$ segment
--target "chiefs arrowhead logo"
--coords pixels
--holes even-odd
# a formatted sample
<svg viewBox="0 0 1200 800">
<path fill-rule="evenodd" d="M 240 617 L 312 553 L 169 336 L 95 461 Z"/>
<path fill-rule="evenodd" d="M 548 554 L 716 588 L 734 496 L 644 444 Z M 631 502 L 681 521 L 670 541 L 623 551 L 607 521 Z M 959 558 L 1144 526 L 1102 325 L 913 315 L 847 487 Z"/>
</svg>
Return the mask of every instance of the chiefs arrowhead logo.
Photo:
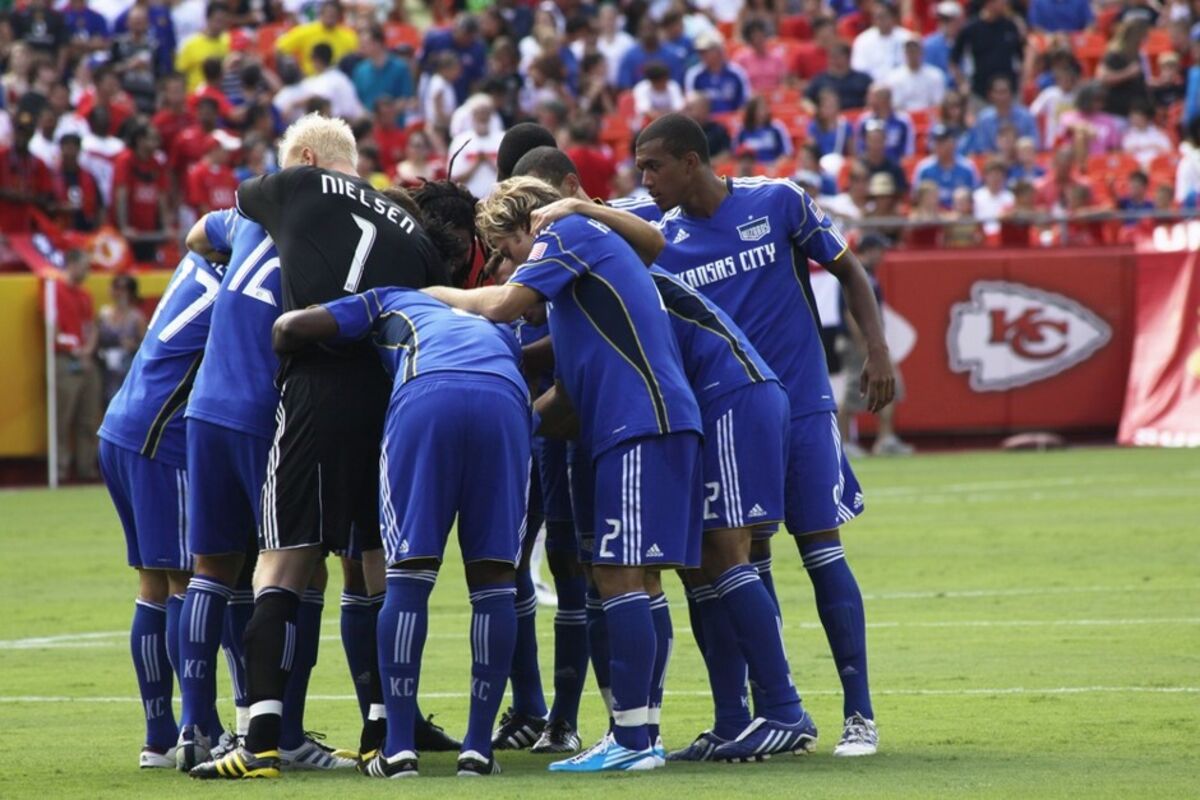
<svg viewBox="0 0 1200 800">
<path fill-rule="evenodd" d="M 979 281 L 971 287 L 971 301 L 952 306 L 947 341 L 951 370 L 969 374 L 970 386 L 977 391 L 1001 391 L 1044 380 L 1088 359 L 1111 339 L 1111 327 L 1093 312 L 1067 297 L 1015 283 L 996 281 Z"/>
</svg>

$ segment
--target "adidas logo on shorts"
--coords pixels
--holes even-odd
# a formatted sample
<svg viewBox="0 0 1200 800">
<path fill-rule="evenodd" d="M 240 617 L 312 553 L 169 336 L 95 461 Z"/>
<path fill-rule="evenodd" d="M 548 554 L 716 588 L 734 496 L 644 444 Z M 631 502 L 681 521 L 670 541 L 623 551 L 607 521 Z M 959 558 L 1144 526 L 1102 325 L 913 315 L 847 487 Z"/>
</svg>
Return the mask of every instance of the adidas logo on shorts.
<svg viewBox="0 0 1200 800">
<path fill-rule="evenodd" d="M 656 543 L 653 543 L 648 549 L 645 554 L 647 558 L 659 558 L 663 556 L 663 553 Z"/>
<path fill-rule="evenodd" d="M 409 543 L 405 540 L 401 542 L 398 551 L 401 555 L 409 553 Z"/>
<path fill-rule="evenodd" d="M 746 515 L 750 518 L 760 518 L 766 516 L 766 512 L 757 502 L 749 511 Z"/>
<path fill-rule="evenodd" d="M 689 235 L 687 231 L 683 229 L 679 229 L 675 235 L 673 239 L 673 244 L 677 244 L 683 241 L 689 237 Z"/>
</svg>

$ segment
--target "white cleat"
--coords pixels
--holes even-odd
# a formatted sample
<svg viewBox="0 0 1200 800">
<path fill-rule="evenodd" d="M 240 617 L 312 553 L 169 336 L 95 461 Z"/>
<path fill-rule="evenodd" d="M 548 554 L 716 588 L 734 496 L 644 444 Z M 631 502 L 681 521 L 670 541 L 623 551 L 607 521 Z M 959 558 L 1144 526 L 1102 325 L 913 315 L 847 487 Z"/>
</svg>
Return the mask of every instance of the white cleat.
<svg viewBox="0 0 1200 800">
<path fill-rule="evenodd" d="M 176 769 L 176 751 L 175 747 L 170 748 L 165 752 L 160 752 L 151 748 L 147 747 L 140 752 L 139 759 L 139 768 L 144 769 Z"/>
<path fill-rule="evenodd" d="M 833 755 L 837 757 L 850 757 L 869 756 L 877 753 L 879 736 L 877 728 L 873 720 L 868 719 L 857 713 L 846 719 L 843 735 L 833 751 Z"/>
<path fill-rule="evenodd" d="M 311 737 L 307 737 L 301 746 L 292 750 L 280 748 L 279 753 L 282 768 L 286 770 L 327 770 L 354 769 L 357 765 L 355 760 L 337 755 L 333 749 L 325 746 L 315 740 Z"/>
</svg>

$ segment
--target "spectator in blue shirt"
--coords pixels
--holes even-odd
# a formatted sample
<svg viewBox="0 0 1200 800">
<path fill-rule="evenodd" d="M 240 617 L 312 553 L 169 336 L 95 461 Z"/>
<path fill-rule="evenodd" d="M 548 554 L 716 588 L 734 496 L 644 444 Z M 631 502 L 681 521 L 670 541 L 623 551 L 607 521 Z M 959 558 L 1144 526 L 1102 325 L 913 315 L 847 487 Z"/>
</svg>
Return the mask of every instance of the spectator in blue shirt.
<svg viewBox="0 0 1200 800">
<path fill-rule="evenodd" d="M 646 64 L 652 61 L 660 61 L 667 66 L 673 80 L 682 85 L 684 78 L 684 62 L 675 49 L 664 44 L 660 39 L 658 28 L 652 19 L 647 15 L 641 19 L 638 31 L 638 43 L 634 45 L 625 53 L 618 68 L 617 87 L 620 90 L 632 89 L 643 77 L 643 71 Z"/>
<path fill-rule="evenodd" d="M 450 50 L 457 55 L 462 71 L 454 84 L 456 98 L 459 104 L 463 103 L 470 94 L 471 86 L 484 77 L 487 60 L 487 49 L 480 36 L 478 21 L 469 13 L 459 13 L 451 30 L 430 30 L 424 40 L 420 63 L 422 72 L 434 72 L 434 55 Z"/>
<path fill-rule="evenodd" d="M 1039 141 L 1039 133 L 1035 119 L 1029 111 L 1015 102 L 1012 83 L 1007 75 L 997 75 L 991 81 L 988 96 L 990 105 L 980 112 L 971 133 L 968 153 L 990 153 L 997 150 L 997 140 L 1000 127 L 1003 123 L 1011 123 L 1019 137 L 1031 137 L 1036 145 Z"/>
<path fill-rule="evenodd" d="M 757 160 L 762 163 L 771 163 L 782 157 L 792 155 L 793 147 L 790 134 L 784 125 L 778 121 L 772 119 L 770 107 L 765 98 L 761 96 L 755 96 L 747 104 L 744 111 L 742 128 L 737 137 L 738 150 L 747 149 L 752 152 Z"/>
<path fill-rule="evenodd" d="M 686 93 L 699 92 L 709 96 L 712 113 L 726 113 L 741 109 L 749 99 L 751 91 L 747 75 L 741 67 L 728 61 L 725 57 L 720 40 L 707 34 L 698 39 L 696 43 L 701 61 L 687 71 L 683 87 Z"/>
<path fill-rule="evenodd" d="M 699 49 L 685 32 L 683 13 L 673 9 L 662 16 L 660 24 L 664 44 L 670 49 L 674 50 L 685 66 L 690 66 L 695 63 L 695 58 Z"/>
<path fill-rule="evenodd" d="M 1033 29 L 1050 33 L 1066 33 L 1084 31 L 1094 23 L 1094 15 L 1090 0 L 1031 0 L 1028 11 L 1028 22 Z"/>
<path fill-rule="evenodd" d="M 898 162 L 913 153 L 915 138 L 913 124 L 907 114 L 895 111 L 893 107 L 891 89 L 883 84 L 874 84 L 869 92 L 867 102 L 868 111 L 860 117 L 856 130 L 857 153 L 863 153 L 865 149 L 865 132 L 868 124 L 874 121 L 881 123 L 885 134 L 885 147 L 888 158 Z"/>
<path fill-rule="evenodd" d="M 956 153 L 956 143 L 952 130 L 940 124 L 933 127 L 930 132 L 930 138 L 933 143 L 933 154 L 920 161 L 915 170 L 913 184 L 918 186 L 926 181 L 937 185 L 939 204 L 944 208 L 951 208 L 954 191 L 959 188 L 975 189 L 979 183 L 978 172 L 972 162 Z"/>
<path fill-rule="evenodd" d="M 1155 207 L 1153 200 L 1148 195 L 1149 179 L 1145 172 L 1138 170 L 1130 174 L 1128 180 L 1128 192 L 1117 200 L 1118 209 L 1124 212 L 1145 212 L 1152 211 Z M 1131 213 L 1131 217 L 1122 221 L 1124 225 L 1130 227 L 1138 225 L 1142 218 L 1135 216 Z"/>
<path fill-rule="evenodd" d="M 809 124 L 808 131 L 809 141 L 815 146 L 822 157 L 830 154 L 847 155 L 852 136 L 851 126 L 845 116 L 841 114 L 840 102 L 837 91 L 828 86 L 818 91 L 816 112 Z"/>
<path fill-rule="evenodd" d="M 385 33 L 381 27 L 373 24 L 361 41 L 361 52 L 363 57 L 353 70 L 352 78 L 357 95 L 364 107 L 373 108 L 377 99 L 384 95 L 397 99 L 408 99 L 413 93 L 412 78 L 408 66 L 404 61 L 389 53 L 386 47 Z"/>
<path fill-rule="evenodd" d="M 954 77 L 950 68 L 950 55 L 954 41 L 963 26 L 963 8 L 953 0 L 944 0 L 935 7 L 938 29 L 925 38 L 923 48 L 924 62 L 941 70 L 946 76 L 949 85 L 954 86 Z"/>
<path fill-rule="evenodd" d="M 170 4 L 162 0 L 138 0 L 114 20 L 113 29 L 114 35 L 129 33 L 129 15 L 134 7 L 144 7 L 149 20 L 150 35 L 154 42 L 156 74 L 164 75 L 174 71 L 174 58 L 177 42 Z"/>
<path fill-rule="evenodd" d="M 91 47 L 102 47 L 107 45 L 106 40 L 109 34 L 107 21 L 102 15 L 88 7 L 87 0 L 70 0 L 68 8 L 64 10 L 63 15 L 71 39 L 76 42 L 84 42 Z"/>
<path fill-rule="evenodd" d="M 1182 121 L 1185 128 L 1194 120 L 1200 117 L 1200 23 L 1198 23 L 1190 30 L 1192 65 L 1187 72 L 1183 117 Z"/>
</svg>

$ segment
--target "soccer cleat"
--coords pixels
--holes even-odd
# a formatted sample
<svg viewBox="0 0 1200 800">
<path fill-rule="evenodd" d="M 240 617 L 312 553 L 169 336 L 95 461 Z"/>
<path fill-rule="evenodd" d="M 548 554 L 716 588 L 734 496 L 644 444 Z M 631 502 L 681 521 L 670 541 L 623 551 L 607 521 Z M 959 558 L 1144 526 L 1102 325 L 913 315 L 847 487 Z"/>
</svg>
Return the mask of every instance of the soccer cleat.
<svg viewBox="0 0 1200 800">
<path fill-rule="evenodd" d="M 252 753 L 240 746 L 219 759 L 208 761 L 193 768 L 189 773 L 191 777 L 204 780 L 218 779 L 233 780 L 265 778 L 279 778 L 281 774 L 279 751 L 271 750 L 260 753 Z"/>
<path fill-rule="evenodd" d="M 610 734 L 606 734 L 598 743 L 582 753 L 572 758 L 549 764 L 549 771 L 577 773 L 611 771 L 635 771 L 652 770 L 659 766 L 652 748 L 636 751 L 621 746 Z"/>
<path fill-rule="evenodd" d="M 571 724 L 564 720 L 554 720 L 547 725 L 536 742 L 530 749 L 530 753 L 541 754 L 557 754 L 572 753 L 578 751 L 582 744 L 579 734 Z"/>
<path fill-rule="evenodd" d="M 457 761 L 457 777 L 479 777 L 498 774 L 502 771 L 494 756 L 486 757 L 474 750 L 469 750 L 461 753 Z"/>
<path fill-rule="evenodd" d="M 656 767 L 664 767 L 666 764 L 666 754 L 664 744 L 661 735 L 656 737 L 656 738 L 651 748 L 656 762 Z"/>
<path fill-rule="evenodd" d="M 229 730 L 223 731 L 216 744 L 212 746 L 209 755 L 209 759 L 218 759 L 242 744 L 242 737 Z"/>
<path fill-rule="evenodd" d="M 499 726 L 493 734 L 492 739 L 493 748 L 501 750 L 519 750 L 528 748 L 537 741 L 547 724 L 545 719 L 524 714 L 518 714 L 510 707 L 501 717 Z"/>
<path fill-rule="evenodd" d="M 417 752 L 458 752 L 462 746 L 461 742 L 448 735 L 442 727 L 432 723 L 433 714 L 424 719 L 417 719 L 414 728 L 414 744 Z"/>
<path fill-rule="evenodd" d="M 898 456 L 911 455 L 914 451 L 913 446 L 903 441 L 893 434 L 889 436 L 878 439 L 873 446 L 872 453 L 875 455 L 891 455 Z"/>
<path fill-rule="evenodd" d="M 384 756 L 382 752 L 377 752 L 361 770 L 364 775 L 375 778 L 396 779 L 414 777 L 418 777 L 418 757 L 416 753 L 410 750 L 404 750 L 390 757 Z"/>
<path fill-rule="evenodd" d="M 842 737 L 834 748 L 833 755 L 840 757 L 848 757 L 867 756 L 876 754 L 878 747 L 878 732 L 874 721 L 866 718 L 857 713 L 846 719 Z"/>
<path fill-rule="evenodd" d="M 211 739 L 199 731 L 198 727 L 194 725 L 188 725 L 181 728 L 179 738 L 175 750 L 175 757 L 177 769 L 182 772 L 188 772 L 197 765 L 207 761 L 211 758 Z"/>
<path fill-rule="evenodd" d="M 788 724 L 767 720 L 761 717 L 755 718 L 737 738 L 716 748 L 712 755 L 712 760 L 734 762 L 762 761 L 777 753 L 808 751 L 812 750 L 817 740 L 817 729 L 807 712 L 802 712 L 802 718 L 796 723 Z"/>
<path fill-rule="evenodd" d="M 300 747 L 293 749 L 279 748 L 281 768 L 293 770 L 330 770 L 354 768 L 357 764 L 357 758 L 340 756 L 334 749 L 324 745 L 315 739 L 313 734 L 308 734 Z"/>
<path fill-rule="evenodd" d="M 726 744 L 727 740 L 718 737 L 711 731 L 703 731 L 689 746 L 665 755 L 667 761 L 696 762 L 712 761 L 714 751 L 720 746 Z"/>
<path fill-rule="evenodd" d="M 176 769 L 176 748 L 172 747 L 165 751 L 160 751 L 148 746 L 143 748 L 139 755 L 139 768 L 144 769 Z"/>
</svg>

